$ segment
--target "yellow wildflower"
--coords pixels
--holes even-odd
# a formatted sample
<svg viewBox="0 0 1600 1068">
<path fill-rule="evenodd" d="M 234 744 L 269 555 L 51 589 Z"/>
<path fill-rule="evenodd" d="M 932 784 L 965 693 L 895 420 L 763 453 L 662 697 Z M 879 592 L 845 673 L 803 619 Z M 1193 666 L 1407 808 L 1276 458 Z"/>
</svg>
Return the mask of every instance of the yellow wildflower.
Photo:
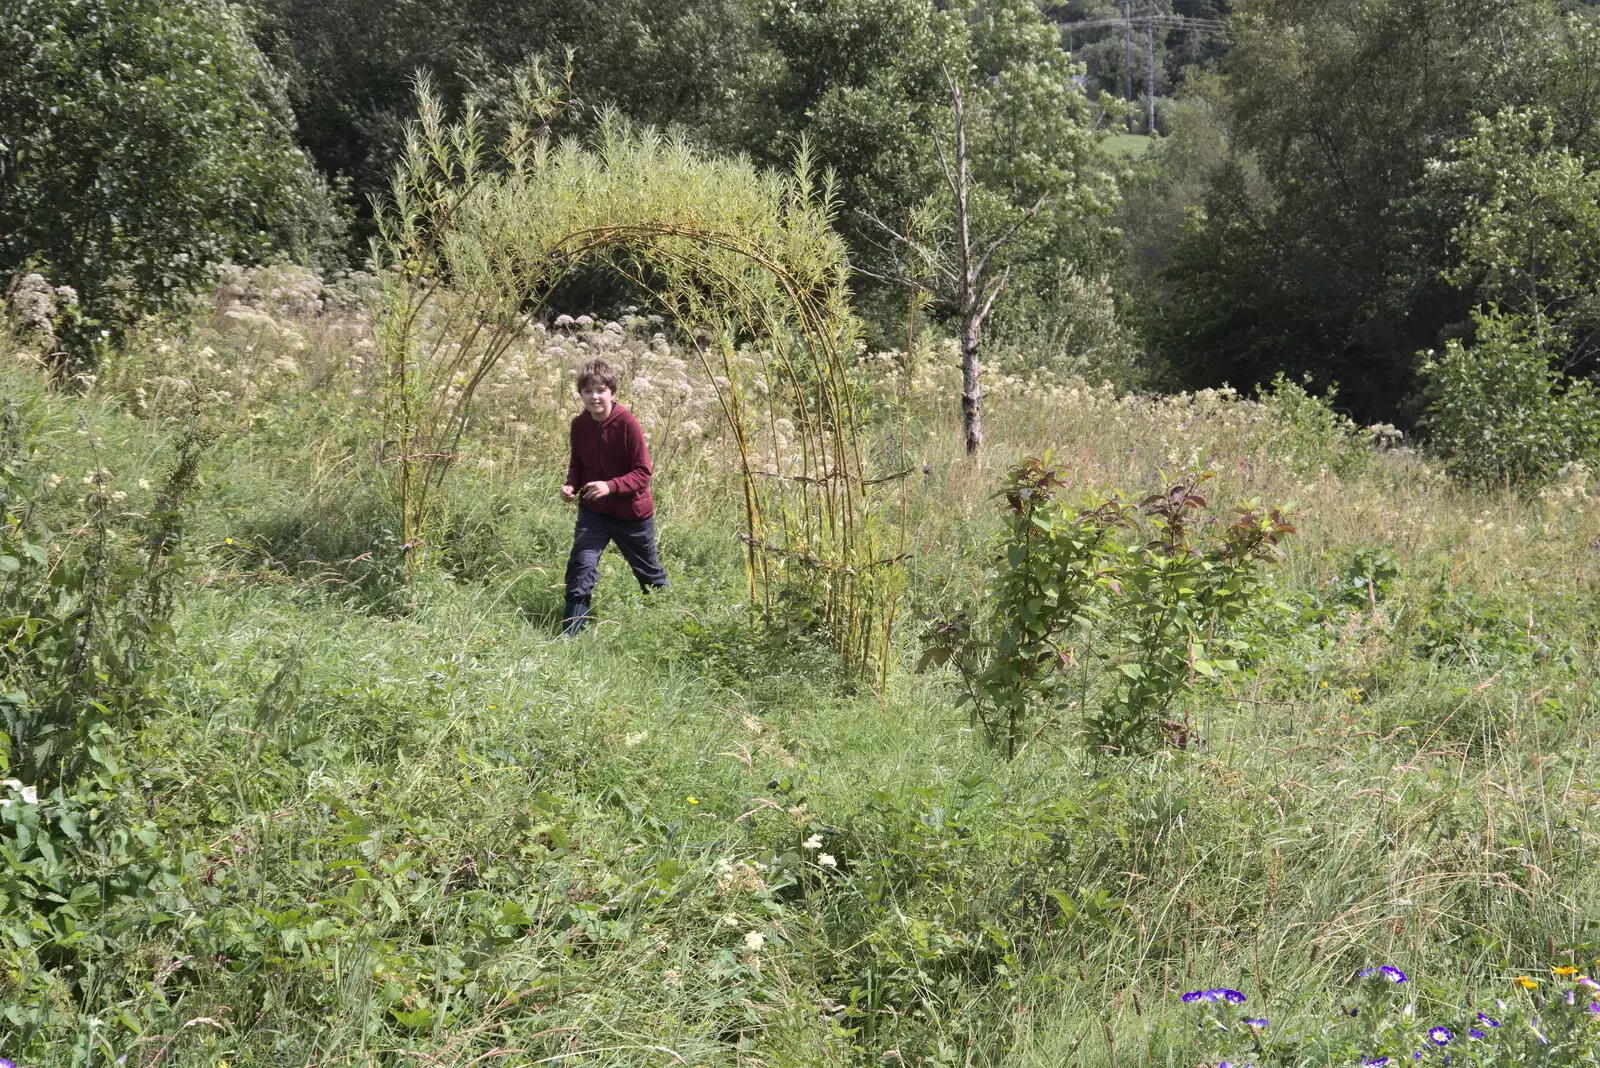
<svg viewBox="0 0 1600 1068">
<path fill-rule="evenodd" d="M 1514 982 L 1527 990 L 1532 990 L 1537 989 L 1539 983 L 1525 975 L 1515 977 Z"/>
<path fill-rule="evenodd" d="M 1577 974 L 1577 968 L 1570 966 L 1552 966 L 1551 971 L 1558 976 L 1564 978 L 1570 977 Z"/>
</svg>

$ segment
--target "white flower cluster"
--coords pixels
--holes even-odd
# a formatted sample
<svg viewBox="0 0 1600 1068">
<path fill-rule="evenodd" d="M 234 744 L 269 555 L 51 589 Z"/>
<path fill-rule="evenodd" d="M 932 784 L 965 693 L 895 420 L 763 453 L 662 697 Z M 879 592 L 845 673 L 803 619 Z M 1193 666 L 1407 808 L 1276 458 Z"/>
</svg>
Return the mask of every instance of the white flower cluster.
<svg viewBox="0 0 1600 1068">
<path fill-rule="evenodd" d="M 30 272 L 15 282 L 3 303 L 10 327 L 21 347 L 18 354 L 35 360 L 53 353 L 56 348 L 56 324 L 59 315 L 77 303 L 77 292 L 69 286 L 52 287 L 44 276 L 36 272 Z"/>
<path fill-rule="evenodd" d="M 537 323 L 497 362 L 476 395 L 475 425 L 504 426 L 513 437 L 534 434 L 564 436 L 566 424 L 580 408 L 573 375 L 579 366 L 591 358 L 604 358 L 618 371 L 618 399 L 637 416 L 656 455 L 670 455 L 694 448 L 710 431 L 720 427 L 721 413 L 715 390 L 692 353 L 686 355 L 669 343 L 660 317 L 630 314 L 613 321 L 597 321 L 588 316 L 558 315 L 551 329 Z"/>
<path fill-rule="evenodd" d="M 1548 504 L 1560 505 L 1571 504 L 1585 505 L 1593 498 L 1588 487 L 1591 470 L 1582 460 L 1575 460 L 1564 465 L 1557 471 L 1553 480 L 1539 491 L 1540 498 Z"/>
<path fill-rule="evenodd" d="M 108 354 L 100 369 L 100 387 L 123 397 L 136 411 L 185 404 L 195 389 L 248 410 L 310 389 L 333 386 L 346 389 L 369 373 L 373 348 L 371 318 L 362 308 L 371 277 L 360 273 L 342 273 L 329 283 L 310 270 L 286 264 L 249 268 L 224 267 L 207 309 L 191 332 L 183 328 L 191 324 L 152 321 L 133 334 L 122 352 Z"/>
<path fill-rule="evenodd" d="M 1170 468 L 1198 465 L 1208 451 L 1224 445 L 1235 451 L 1276 453 L 1305 433 L 1347 434 L 1348 443 L 1413 459 L 1403 432 L 1384 422 L 1363 428 L 1344 420 L 1345 429 L 1296 426 L 1295 399 L 1249 399 L 1230 386 L 1164 394 L 1120 391 L 1108 381 L 1096 385 L 1078 376 L 1060 376 L 1047 370 L 1013 374 L 983 365 L 979 381 L 986 410 L 1003 412 L 1002 420 L 1028 433 L 1027 408 L 1045 416 L 1057 432 L 1077 423 L 1077 437 L 1088 440 L 1126 442 L 1130 455 Z M 962 390 L 959 350 L 954 340 L 945 340 L 907 357 L 901 350 L 862 353 L 857 372 L 884 400 L 906 398 L 917 408 L 954 408 Z"/>
<path fill-rule="evenodd" d="M 23 803 L 29 805 L 34 805 L 38 804 L 37 786 L 24 785 L 20 780 L 9 778 L 0 781 L 0 786 L 18 795 Z M 0 798 L 0 808 L 10 807 L 16 799 L 9 798 Z"/>
</svg>

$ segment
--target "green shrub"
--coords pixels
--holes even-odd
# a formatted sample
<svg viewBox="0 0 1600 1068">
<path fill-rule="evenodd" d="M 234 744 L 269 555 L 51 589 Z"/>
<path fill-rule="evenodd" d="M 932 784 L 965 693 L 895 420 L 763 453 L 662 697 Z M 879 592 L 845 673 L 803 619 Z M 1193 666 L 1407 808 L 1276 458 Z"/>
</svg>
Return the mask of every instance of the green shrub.
<svg viewBox="0 0 1600 1068">
<path fill-rule="evenodd" d="M 38 0 L 8 7 L 0 26 L 0 240 L 0 276 L 35 263 L 55 282 L 74 286 L 88 315 L 120 322 L 157 307 L 202 281 L 212 264 L 284 250 L 304 261 L 327 255 L 340 239 L 340 218 L 326 185 L 308 165 L 290 137 L 292 120 L 275 77 L 248 40 L 229 6 L 216 0 Z M 69 348 L 86 349 L 87 337 L 63 338 Z"/>
<path fill-rule="evenodd" d="M 1478 485 L 1538 486 L 1571 461 L 1600 458 L 1600 396 L 1590 381 L 1568 379 L 1552 366 L 1551 350 L 1531 335 L 1523 318 L 1491 308 L 1475 312 L 1476 338 L 1470 346 L 1452 338 L 1438 358 L 1430 352 L 1421 369 L 1429 395 L 1427 422 L 1431 445 L 1452 475 Z"/>
<path fill-rule="evenodd" d="M 1313 474 L 1325 468 L 1343 476 L 1358 474 L 1369 464 L 1371 455 L 1369 441 L 1353 420 L 1333 408 L 1337 390 L 1331 387 L 1321 398 L 1309 392 L 1310 376 L 1301 385 L 1279 373 L 1270 385 L 1260 389 L 1260 398 L 1264 411 L 1265 438 L 1263 445 L 1273 454 L 1286 460 L 1297 472 Z"/>
<path fill-rule="evenodd" d="M 1179 476 L 1163 491 L 1130 505 L 1119 495 L 1071 506 L 1056 495 L 1065 482 L 1048 456 L 1026 460 L 1010 472 L 1001 494 L 1005 501 L 1000 555 L 990 582 L 986 613 L 975 622 L 969 612 L 935 622 L 922 664 L 955 663 L 966 684 L 960 703 L 970 703 L 992 739 L 1012 758 L 1029 733 L 1042 730 L 1070 703 L 1086 709 L 1098 686 L 1100 710 L 1084 717 L 1089 745 L 1101 750 L 1138 753 L 1158 749 L 1169 734 L 1178 745 L 1186 744 L 1190 723 L 1169 718 L 1175 703 L 1209 681 L 1240 671 L 1239 658 L 1249 647 L 1241 631 L 1261 602 L 1260 565 L 1281 555 L 1277 542 L 1295 531 L 1278 510 L 1243 504 L 1231 523 L 1221 524 L 1198 491 L 1210 473 Z"/>
<path fill-rule="evenodd" d="M 1364 548 L 1354 551 L 1338 575 L 1330 583 L 1330 600 L 1341 607 L 1348 609 L 1372 608 L 1388 599 L 1396 582 L 1401 576 L 1400 564 L 1393 552 L 1386 548 Z"/>
<path fill-rule="evenodd" d="M 208 436 L 192 426 L 179 443 L 177 461 L 166 483 L 141 514 L 124 512 L 125 491 L 113 490 L 104 467 L 85 474 L 86 496 L 62 517 L 69 529 L 53 529 L 46 523 L 39 498 L 66 480 L 52 472 L 35 470 L 34 456 L 47 420 L 36 403 L 7 398 L 0 412 L 0 686 L 0 770 L 14 770 L 29 783 L 47 788 L 72 781 L 89 766 L 114 763 L 115 749 L 127 731 L 140 725 L 150 710 L 178 572 L 183 568 L 184 500 L 195 481 Z"/>
</svg>

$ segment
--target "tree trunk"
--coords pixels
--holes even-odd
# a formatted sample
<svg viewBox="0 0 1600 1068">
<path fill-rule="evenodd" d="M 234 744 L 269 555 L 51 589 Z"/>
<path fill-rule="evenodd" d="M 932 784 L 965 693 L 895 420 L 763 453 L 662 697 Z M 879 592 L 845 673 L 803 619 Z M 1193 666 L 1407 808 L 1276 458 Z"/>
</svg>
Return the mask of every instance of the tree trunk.
<svg viewBox="0 0 1600 1068">
<path fill-rule="evenodd" d="M 966 452 L 975 462 L 979 457 L 982 439 L 981 426 L 981 393 L 978 358 L 982 322 L 986 311 L 980 295 L 980 270 L 973 261 L 968 199 L 967 159 L 964 120 L 964 100 L 958 83 L 951 80 L 954 145 L 954 203 L 957 229 L 958 289 L 957 307 L 960 321 L 960 340 L 962 375 L 962 391 L 961 398 Z"/>
<path fill-rule="evenodd" d="M 961 402 L 967 455 L 975 460 L 979 457 L 982 440 L 981 415 L 981 397 L 979 353 L 981 334 L 981 319 L 975 299 L 961 314 L 960 346 L 962 378 Z"/>
</svg>

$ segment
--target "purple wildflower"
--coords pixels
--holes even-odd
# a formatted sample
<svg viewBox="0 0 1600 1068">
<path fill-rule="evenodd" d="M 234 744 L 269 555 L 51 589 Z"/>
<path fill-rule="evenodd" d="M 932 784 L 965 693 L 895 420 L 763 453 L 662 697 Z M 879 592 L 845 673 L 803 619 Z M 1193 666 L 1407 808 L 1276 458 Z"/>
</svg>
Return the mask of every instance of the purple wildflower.
<svg viewBox="0 0 1600 1068">
<path fill-rule="evenodd" d="M 1359 974 L 1362 979 L 1380 975 L 1393 983 L 1403 983 L 1408 981 L 1406 974 L 1395 966 L 1386 965 L 1379 967 L 1369 967 L 1361 970 Z"/>
<path fill-rule="evenodd" d="M 1483 1039 L 1487 1038 L 1487 1033 L 1475 1027 L 1471 1027 L 1468 1032 L 1470 1038 L 1477 1039 Z"/>
<path fill-rule="evenodd" d="M 1191 1003 L 1204 999 L 1209 992 L 1205 991 L 1196 990 L 1194 991 L 1186 992 L 1181 995 L 1181 1001 L 1184 1003 Z"/>
<path fill-rule="evenodd" d="M 1219 999 L 1234 1005 L 1241 1004 L 1247 1000 L 1246 995 L 1239 991 L 1228 988 L 1217 988 L 1206 992 L 1210 995 L 1214 995 L 1213 1000 Z"/>
<path fill-rule="evenodd" d="M 1489 1027 L 1494 1028 L 1501 1026 L 1500 1022 L 1492 1018 L 1481 1012 L 1477 1013 L 1477 1020 L 1485 1024 Z"/>
<path fill-rule="evenodd" d="M 1389 1057 L 1385 1056 L 1372 1058 L 1363 1060 L 1362 1065 L 1366 1068 L 1382 1068 L 1389 1063 Z"/>
<path fill-rule="evenodd" d="M 1447 1044 L 1453 1039 L 1453 1033 L 1446 1028 L 1441 1026 L 1437 1026 L 1430 1029 L 1428 1033 L 1429 1040 L 1438 1046 L 1443 1046 Z"/>
<path fill-rule="evenodd" d="M 1268 1026 L 1268 1018 L 1248 1018 L 1242 1021 L 1247 1026 L 1255 1030 L 1261 1030 Z"/>
</svg>

